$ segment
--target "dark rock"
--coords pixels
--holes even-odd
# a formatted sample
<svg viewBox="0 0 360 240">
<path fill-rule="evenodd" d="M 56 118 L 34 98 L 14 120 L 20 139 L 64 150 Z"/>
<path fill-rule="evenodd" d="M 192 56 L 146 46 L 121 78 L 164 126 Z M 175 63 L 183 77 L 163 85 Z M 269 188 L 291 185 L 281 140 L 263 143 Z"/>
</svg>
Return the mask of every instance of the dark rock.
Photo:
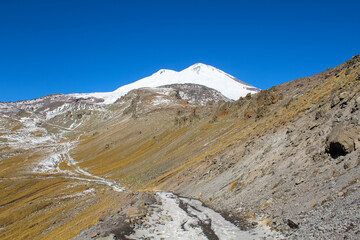
<svg viewBox="0 0 360 240">
<path fill-rule="evenodd" d="M 293 221 L 290 219 L 287 220 L 287 224 L 290 228 L 294 229 L 298 229 L 299 228 L 298 224 L 297 224 Z"/>
<path fill-rule="evenodd" d="M 295 185 L 299 185 L 304 182 L 305 182 L 305 179 L 303 178 L 298 179 L 295 183 Z"/>
</svg>

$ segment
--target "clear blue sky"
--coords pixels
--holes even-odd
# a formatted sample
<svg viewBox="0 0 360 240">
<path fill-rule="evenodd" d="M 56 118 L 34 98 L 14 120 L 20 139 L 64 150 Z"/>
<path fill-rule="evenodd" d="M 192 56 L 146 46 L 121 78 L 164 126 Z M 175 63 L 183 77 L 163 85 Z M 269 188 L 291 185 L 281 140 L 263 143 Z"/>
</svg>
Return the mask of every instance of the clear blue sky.
<svg viewBox="0 0 360 240">
<path fill-rule="evenodd" d="M 181 70 L 197 62 L 201 62 L 212 65 L 250 84 L 263 89 L 304 76 L 312 75 L 338 65 L 360 52 L 360 1 L 305 0 L 297 1 L 256 0 L 250 1 L 208 0 L 202 1 L 113 0 L 31 0 L 5 0 L 0 2 L 0 101 L 12 101 L 30 99 L 56 93 L 112 91 L 120 86 L 145 77 L 163 68 Z"/>
</svg>

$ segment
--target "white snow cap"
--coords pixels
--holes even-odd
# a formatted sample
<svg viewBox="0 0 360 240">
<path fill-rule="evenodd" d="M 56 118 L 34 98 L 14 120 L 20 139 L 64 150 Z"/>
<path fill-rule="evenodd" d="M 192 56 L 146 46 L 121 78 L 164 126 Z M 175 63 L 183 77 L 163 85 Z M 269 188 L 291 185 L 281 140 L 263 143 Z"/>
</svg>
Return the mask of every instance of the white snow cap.
<svg viewBox="0 0 360 240">
<path fill-rule="evenodd" d="M 202 85 L 216 90 L 220 92 L 225 96 L 231 99 L 235 100 L 248 94 L 249 93 L 255 93 L 259 91 L 258 89 L 237 79 L 234 77 L 212 66 L 200 63 L 197 63 L 179 72 L 166 69 L 162 69 L 148 77 L 139 80 L 130 84 L 122 86 L 113 92 L 102 93 L 75 94 L 76 96 L 83 97 L 90 97 L 103 98 L 105 104 L 110 104 L 115 102 L 119 98 L 132 90 L 145 87 L 156 87 L 173 84 L 186 84 L 186 83 Z"/>
</svg>

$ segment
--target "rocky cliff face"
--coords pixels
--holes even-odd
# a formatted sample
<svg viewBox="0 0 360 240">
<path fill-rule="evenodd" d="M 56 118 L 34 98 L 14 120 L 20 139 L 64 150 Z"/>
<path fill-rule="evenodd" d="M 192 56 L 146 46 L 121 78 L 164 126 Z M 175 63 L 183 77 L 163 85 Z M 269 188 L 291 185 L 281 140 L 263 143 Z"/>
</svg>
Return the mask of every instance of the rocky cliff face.
<svg viewBox="0 0 360 240">
<path fill-rule="evenodd" d="M 146 207 L 156 202 L 154 190 L 170 191 L 185 197 L 199 199 L 223 214 L 226 219 L 239 223 L 240 228 L 248 229 L 257 223 L 267 225 L 290 239 L 322 239 L 359 238 L 360 160 L 360 56 L 356 56 L 344 64 L 313 76 L 300 79 L 230 102 L 217 91 L 201 86 L 189 84 L 136 89 L 109 105 L 99 104 L 97 98 L 77 99 L 55 96 L 45 100 L 37 100 L 34 109 L 27 103 L 1 103 L 0 185 L 4 190 L 0 195 L 0 206 L 5 210 L 0 212 L 0 239 L 10 239 L 14 236 L 48 238 L 59 236 L 74 237 L 82 231 L 79 239 L 115 234 L 124 236 L 146 224 L 152 210 Z M 26 231 L 19 233 L 19 225 L 25 226 Z M 60 104 L 52 102 L 55 97 L 61 98 Z M 130 192 L 115 192 L 124 188 Z"/>
</svg>

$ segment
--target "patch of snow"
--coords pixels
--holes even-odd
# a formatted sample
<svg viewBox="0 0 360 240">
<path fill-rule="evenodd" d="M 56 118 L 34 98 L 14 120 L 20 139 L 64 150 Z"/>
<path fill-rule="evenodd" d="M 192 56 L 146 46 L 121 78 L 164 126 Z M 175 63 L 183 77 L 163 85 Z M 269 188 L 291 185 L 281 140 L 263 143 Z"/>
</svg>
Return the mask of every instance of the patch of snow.
<svg viewBox="0 0 360 240">
<path fill-rule="evenodd" d="M 55 108 L 56 109 L 44 111 L 46 115 L 46 119 L 48 120 L 53 118 L 57 116 L 65 113 L 69 111 L 76 111 L 90 109 L 88 110 L 93 110 L 95 109 L 95 105 L 91 105 L 84 103 L 77 104 L 71 103 L 65 103 L 59 107 Z M 101 110 L 101 108 L 97 108 L 97 110 Z"/>
<path fill-rule="evenodd" d="M 41 160 L 34 166 L 33 171 L 37 173 L 46 173 L 50 174 L 59 173 L 66 173 L 70 175 L 73 175 L 74 173 L 70 171 L 61 170 L 59 165 L 63 162 L 69 161 L 70 158 L 69 151 L 71 144 L 72 143 L 68 142 L 66 143 L 65 143 L 54 145 L 53 149 L 51 149 L 53 153 L 51 155 L 47 155 L 44 159 Z"/>
<path fill-rule="evenodd" d="M 103 185 L 106 185 L 112 188 L 114 191 L 119 192 L 124 192 L 125 190 L 125 189 L 119 186 L 115 183 L 100 177 L 92 175 L 88 173 L 89 174 L 85 175 L 89 177 L 83 177 L 69 176 L 66 178 L 74 179 L 82 181 L 92 182 Z"/>
<path fill-rule="evenodd" d="M 161 96 L 157 96 L 155 97 L 154 97 L 153 101 L 152 99 L 153 106 L 164 105 L 170 104 L 172 101 L 169 99 L 167 99 Z"/>
<path fill-rule="evenodd" d="M 41 160 L 34 166 L 33 171 L 39 173 L 56 174 L 60 173 L 69 175 L 66 177 L 83 181 L 94 182 L 96 183 L 110 186 L 114 190 L 120 192 L 124 191 L 124 189 L 113 182 L 104 178 L 96 176 L 84 170 L 78 166 L 75 161 L 71 156 L 69 152 L 75 146 L 76 142 L 68 142 L 64 143 L 54 144 L 53 149 L 52 147 L 53 154 L 47 156 Z M 64 162 L 73 170 L 64 170 L 60 169 L 60 164 Z"/>
<path fill-rule="evenodd" d="M 53 136 L 47 132 L 44 128 L 38 127 L 38 124 L 42 121 L 37 118 L 31 118 L 25 117 L 21 119 L 20 118 L 19 123 L 21 123 L 22 127 L 15 131 L 9 131 L 8 129 L 4 129 L 1 125 L 0 128 L 1 132 L 6 133 L 0 137 L 7 139 L 7 142 L 1 143 L 0 142 L 0 146 L 16 147 L 20 147 L 24 149 L 32 148 L 37 146 L 41 146 L 47 144 L 51 144 L 55 142 L 55 140 Z"/>
<path fill-rule="evenodd" d="M 88 189 L 83 191 L 75 194 L 69 195 L 67 195 L 59 197 L 53 198 L 56 199 L 65 199 L 79 197 L 83 197 L 89 195 L 93 195 L 95 194 L 95 190 L 94 188 L 90 188 Z"/>
</svg>

